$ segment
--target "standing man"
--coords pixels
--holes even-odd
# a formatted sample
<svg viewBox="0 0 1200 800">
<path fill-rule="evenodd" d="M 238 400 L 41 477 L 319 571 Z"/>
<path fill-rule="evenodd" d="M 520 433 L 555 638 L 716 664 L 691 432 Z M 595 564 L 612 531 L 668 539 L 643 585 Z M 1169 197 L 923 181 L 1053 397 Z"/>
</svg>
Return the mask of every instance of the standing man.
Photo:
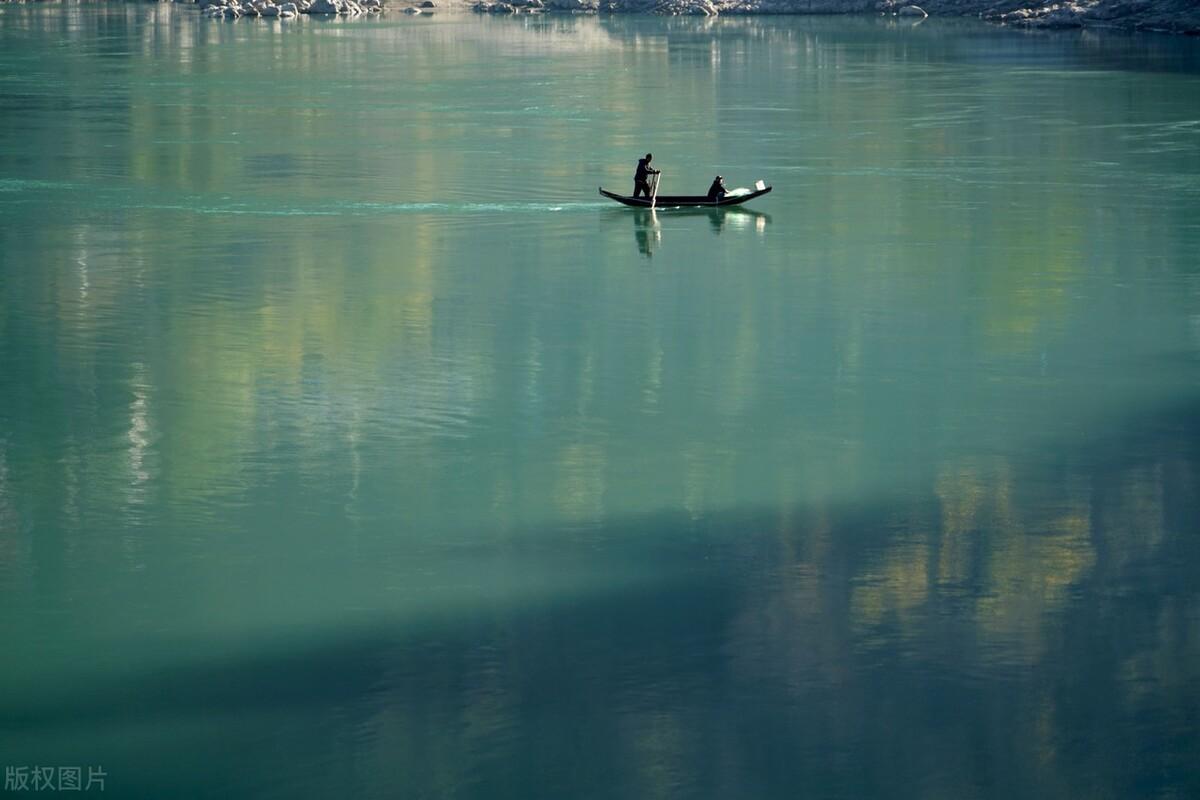
<svg viewBox="0 0 1200 800">
<path fill-rule="evenodd" d="M 650 165 L 652 158 L 652 153 L 647 153 L 644 158 L 639 159 L 635 174 L 635 186 L 633 196 L 635 198 L 639 197 L 639 193 L 643 194 L 648 200 L 650 197 L 650 190 L 648 182 L 648 176 L 652 174 L 660 174 L 660 171 L 653 169 Z"/>
</svg>

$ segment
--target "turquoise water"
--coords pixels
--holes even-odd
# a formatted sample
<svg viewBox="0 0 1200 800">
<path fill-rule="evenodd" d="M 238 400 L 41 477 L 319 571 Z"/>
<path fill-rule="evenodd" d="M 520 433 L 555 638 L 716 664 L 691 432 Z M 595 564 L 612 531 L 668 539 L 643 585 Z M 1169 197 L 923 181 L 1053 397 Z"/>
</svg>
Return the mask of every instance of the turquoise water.
<svg viewBox="0 0 1200 800">
<path fill-rule="evenodd" d="M 1099 32 L 1025 35 L 965 21 L 892 22 L 867 18 L 492 18 L 447 14 L 352 21 L 214 22 L 181 5 L 0 5 L 0 643 L 0 764 L 102 767 L 112 797 L 1185 797 L 1200 794 L 1200 260 L 1200 42 Z M 718 171 L 732 188 L 765 179 L 775 191 L 740 210 L 643 213 L 601 201 L 597 185 L 629 192 L 635 158 L 652 149 L 667 193 L 701 193 Z"/>
</svg>

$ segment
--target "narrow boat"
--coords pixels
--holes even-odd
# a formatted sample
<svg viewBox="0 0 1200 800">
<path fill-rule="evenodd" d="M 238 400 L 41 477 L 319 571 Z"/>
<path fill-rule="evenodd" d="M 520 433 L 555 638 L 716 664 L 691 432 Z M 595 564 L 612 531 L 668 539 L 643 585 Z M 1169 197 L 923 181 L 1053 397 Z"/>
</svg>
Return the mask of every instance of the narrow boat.
<svg viewBox="0 0 1200 800">
<path fill-rule="evenodd" d="M 771 185 L 745 193 L 733 195 L 727 194 L 719 199 L 713 199 L 704 195 L 694 196 L 681 196 L 659 195 L 653 199 L 647 198 L 637 198 L 621 195 L 599 188 L 600 194 L 625 205 L 635 207 L 648 208 L 653 206 L 659 208 L 684 207 L 723 207 L 739 205 L 768 193 L 772 190 Z"/>
</svg>

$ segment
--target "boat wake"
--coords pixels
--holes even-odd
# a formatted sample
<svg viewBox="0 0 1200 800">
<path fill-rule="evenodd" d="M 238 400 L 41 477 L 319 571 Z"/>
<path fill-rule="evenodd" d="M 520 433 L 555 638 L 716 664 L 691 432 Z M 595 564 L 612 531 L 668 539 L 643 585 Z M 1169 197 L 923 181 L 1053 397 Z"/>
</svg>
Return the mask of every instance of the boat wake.
<svg viewBox="0 0 1200 800">
<path fill-rule="evenodd" d="M 194 204 L 179 203 L 161 204 L 155 203 L 133 204 L 126 206 L 130 208 L 177 211 L 216 215 L 280 216 L 362 216 L 410 214 L 473 215 L 536 213 L 556 213 L 588 211 L 606 206 L 602 203 L 453 203 L 449 202 L 385 203 L 341 202 L 309 206 L 274 207 L 249 204 Z"/>
<path fill-rule="evenodd" d="M 606 207 L 605 203 L 595 202 L 539 203 L 473 202 L 456 203 L 446 202 L 404 203 L 358 203 L 339 204 L 339 208 L 347 212 L 378 213 L 424 213 L 435 212 L 477 214 L 484 213 L 531 213 L 583 211 Z"/>
<path fill-rule="evenodd" d="M 477 202 L 434 201 L 420 202 L 373 202 L 340 200 L 295 204 L 280 204 L 269 198 L 239 199 L 232 196 L 151 194 L 128 188 L 101 188 L 80 184 L 0 179 L 0 205 L 46 201 L 54 202 L 52 195 L 65 192 L 72 194 L 72 204 L 84 204 L 109 210 L 136 210 L 169 211 L 209 215 L 282 216 L 360 216 L 410 214 L 474 215 L 545 213 L 564 213 L 590 211 L 607 206 L 602 202 Z"/>
</svg>

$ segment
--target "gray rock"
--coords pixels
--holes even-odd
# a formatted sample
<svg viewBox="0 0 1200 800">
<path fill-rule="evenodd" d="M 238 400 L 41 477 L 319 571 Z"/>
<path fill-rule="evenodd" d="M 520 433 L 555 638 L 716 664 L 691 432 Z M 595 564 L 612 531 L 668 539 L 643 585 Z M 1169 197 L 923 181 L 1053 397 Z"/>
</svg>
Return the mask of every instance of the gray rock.
<svg viewBox="0 0 1200 800">
<path fill-rule="evenodd" d="M 998 15 L 998 20 L 1006 23 L 1028 27 L 1047 28 L 1069 28 L 1080 27 L 1089 18 L 1092 7 L 1074 3 L 1066 3 L 1040 7 L 1024 8 Z"/>
<path fill-rule="evenodd" d="M 709 0 L 665 0 L 656 5 L 653 9 L 653 13 L 666 16 L 717 16 L 719 12 L 715 5 Z"/>
</svg>

